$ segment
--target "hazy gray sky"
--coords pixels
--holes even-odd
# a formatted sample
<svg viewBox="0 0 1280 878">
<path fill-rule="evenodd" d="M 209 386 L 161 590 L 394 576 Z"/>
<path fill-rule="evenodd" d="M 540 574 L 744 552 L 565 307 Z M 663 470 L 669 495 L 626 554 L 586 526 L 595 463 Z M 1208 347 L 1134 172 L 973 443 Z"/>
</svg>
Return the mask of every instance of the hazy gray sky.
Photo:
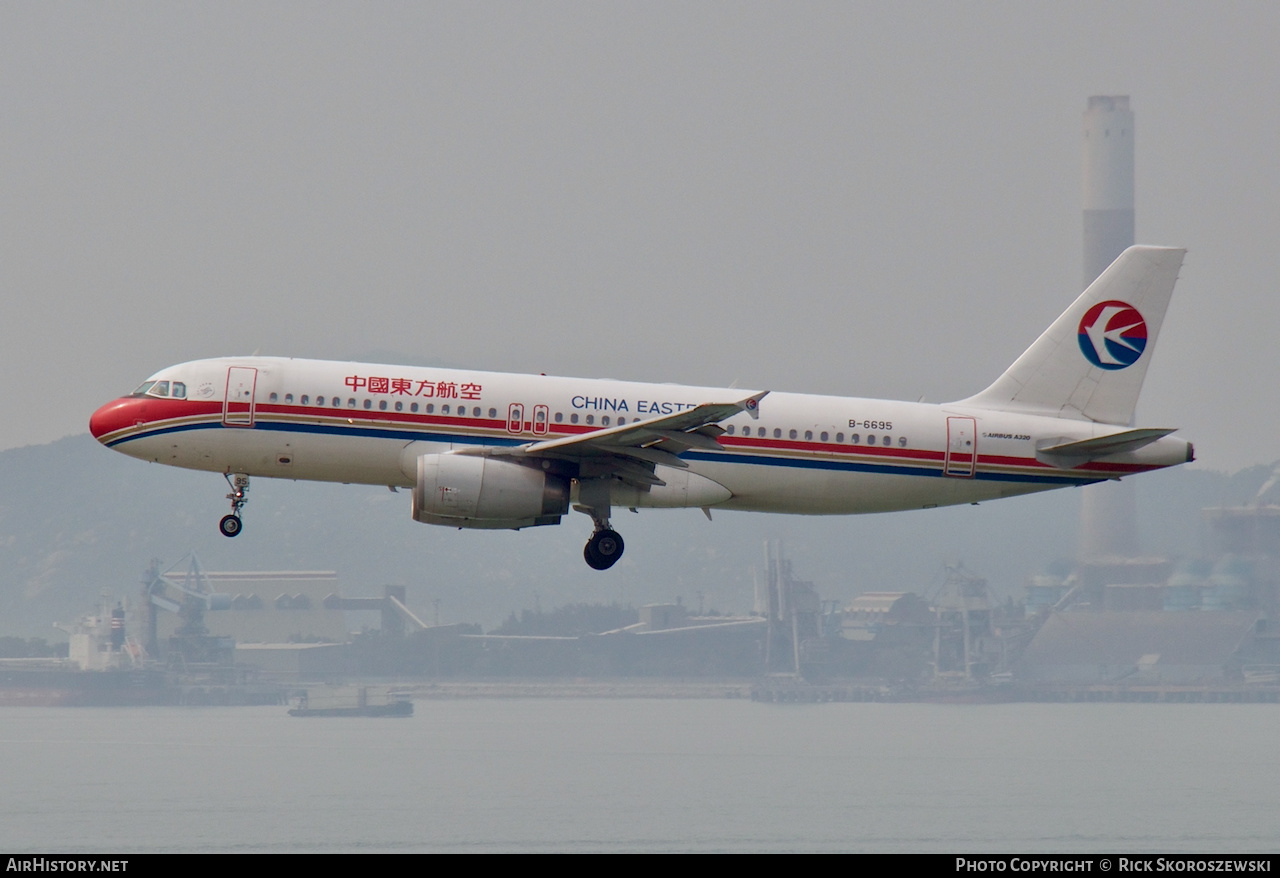
<svg viewBox="0 0 1280 878">
<path fill-rule="evenodd" d="M 943 401 L 976 392 L 997 376 L 1081 289 L 1081 117 L 1089 94 L 1130 94 L 1136 115 L 1138 240 L 1190 249 L 1138 412 L 1144 426 L 1181 426 L 1207 467 L 1230 470 L 1280 457 L 1279 161 L 1280 5 L 1260 3 L 217 3 L 2 3 L 0 10 L 0 287 L 0 354 L 14 404 L 0 426 L 0 449 L 86 431 L 90 411 L 167 364 L 207 356 L 254 353 L 342 358 L 376 355 L 474 367 Z"/>
</svg>

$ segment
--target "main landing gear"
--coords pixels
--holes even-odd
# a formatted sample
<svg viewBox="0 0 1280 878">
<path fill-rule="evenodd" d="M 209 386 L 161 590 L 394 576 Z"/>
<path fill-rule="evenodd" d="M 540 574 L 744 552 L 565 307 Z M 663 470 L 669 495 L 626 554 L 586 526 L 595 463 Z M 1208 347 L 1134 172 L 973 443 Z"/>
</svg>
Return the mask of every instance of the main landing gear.
<svg viewBox="0 0 1280 878">
<path fill-rule="evenodd" d="M 223 535 L 229 538 L 237 536 L 241 531 L 243 526 L 241 518 L 242 511 L 247 502 L 247 494 L 249 487 L 249 476 L 244 474 L 229 474 L 223 474 L 233 491 L 226 496 L 231 502 L 232 513 L 221 518 L 219 525 L 219 529 Z"/>
<path fill-rule="evenodd" d="M 591 516 L 594 527 L 593 534 L 584 548 L 584 557 L 588 565 L 595 570 L 606 570 L 613 566 L 624 553 L 624 541 L 620 535 L 610 527 L 610 481 L 605 479 L 580 480 L 578 492 L 579 504 L 573 508 Z"/>
<path fill-rule="evenodd" d="M 597 570 L 604 570 L 610 568 L 622 556 L 624 549 L 624 541 L 620 534 L 608 527 L 595 531 L 584 548 L 584 557 L 588 565 Z"/>
</svg>

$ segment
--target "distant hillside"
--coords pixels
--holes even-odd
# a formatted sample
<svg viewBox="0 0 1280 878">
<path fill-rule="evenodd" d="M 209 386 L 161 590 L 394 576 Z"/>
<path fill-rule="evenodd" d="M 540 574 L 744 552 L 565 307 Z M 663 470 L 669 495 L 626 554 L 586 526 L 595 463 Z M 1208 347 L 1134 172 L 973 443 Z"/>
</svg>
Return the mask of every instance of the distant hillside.
<svg viewBox="0 0 1280 878">
<path fill-rule="evenodd" d="M 194 550 L 208 569 L 336 569 L 346 595 L 380 594 L 384 582 L 407 585 L 410 606 L 428 620 L 438 599 L 441 622 L 478 622 L 489 630 L 520 609 L 584 602 L 638 605 L 682 598 L 687 604 L 726 611 L 749 611 L 764 538 L 783 539 L 797 576 L 814 581 L 824 598 L 847 599 L 865 590 L 929 590 L 940 580 L 943 562 L 962 559 L 970 570 L 988 577 L 997 593 L 1021 597 L 1026 576 L 1075 551 L 1080 492 L 1071 490 L 968 507 L 860 517 L 822 518 L 715 512 L 711 523 L 697 510 L 617 512 L 614 523 L 627 539 L 627 554 L 615 569 L 600 574 L 585 567 L 581 552 L 590 527 L 587 517 L 572 512 L 562 526 L 514 532 L 459 531 L 422 525 L 410 520 L 409 495 L 384 488 L 254 480 L 244 533 L 232 541 L 217 534 L 216 522 L 228 509 L 222 476 L 147 464 L 110 452 L 86 435 L 0 453 L 0 635 L 58 637 L 49 627 L 90 610 L 99 592 L 136 596 L 142 572 L 153 557 L 168 565 Z M 1195 555 L 1201 543 L 1200 507 L 1249 501 L 1271 469 L 1257 466 L 1231 476 L 1187 468 L 1138 477 L 1142 531 L 1147 551 Z"/>
</svg>

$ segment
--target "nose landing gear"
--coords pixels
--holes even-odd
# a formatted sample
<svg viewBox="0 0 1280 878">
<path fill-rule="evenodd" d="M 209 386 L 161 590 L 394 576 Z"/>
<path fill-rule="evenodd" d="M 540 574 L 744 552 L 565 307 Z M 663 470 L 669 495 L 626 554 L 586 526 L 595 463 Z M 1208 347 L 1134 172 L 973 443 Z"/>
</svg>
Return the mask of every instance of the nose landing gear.
<svg viewBox="0 0 1280 878">
<path fill-rule="evenodd" d="M 231 502 L 232 513 L 221 518 L 219 525 L 219 529 L 222 534 L 229 538 L 237 536 L 241 531 L 243 526 L 241 518 L 242 511 L 247 502 L 247 493 L 249 489 L 249 476 L 244 474 L 229 474 L 223 474 L 233 491 L 226 496 Z"/>
</svg>

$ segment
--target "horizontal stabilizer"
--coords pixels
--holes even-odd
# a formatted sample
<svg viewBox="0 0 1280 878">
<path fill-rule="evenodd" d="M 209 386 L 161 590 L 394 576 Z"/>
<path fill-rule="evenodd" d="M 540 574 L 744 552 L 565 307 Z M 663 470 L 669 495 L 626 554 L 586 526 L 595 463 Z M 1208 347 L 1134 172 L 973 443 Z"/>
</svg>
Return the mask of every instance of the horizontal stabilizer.
<svg viewBox="0 0 1280 878">
<path fill-rule="evenodd" d="M 1129 430 L 1083 440 L 1060 442 L 1056 440 L 1049 440 L 1056 443 L 1037 448 L 1037 455 L 1043 455 L 1054 458 L 1074 458 L 1084 461 L 1137 450 L 1175 432 L 1176 428 L 1172 429 L 1160 428 L 1142 428 Z"/>
</svg>

